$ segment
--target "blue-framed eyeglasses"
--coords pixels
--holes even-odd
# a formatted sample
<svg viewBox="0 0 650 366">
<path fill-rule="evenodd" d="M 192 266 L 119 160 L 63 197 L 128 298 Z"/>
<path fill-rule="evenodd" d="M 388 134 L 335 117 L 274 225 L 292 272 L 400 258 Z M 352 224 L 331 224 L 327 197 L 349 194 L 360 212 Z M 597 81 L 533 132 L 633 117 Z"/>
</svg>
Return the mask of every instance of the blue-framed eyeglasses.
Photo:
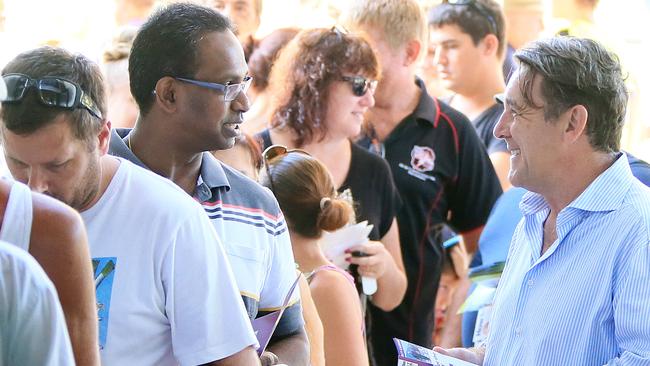
<svg viewBox="0 0 650 366">
<path fill-rule="evenodd" d="M 488 20 L 490 27 L 489 31 L 493 34 L 497 35 L 497 27 L 496 22 L 494 18 L 486 8 L 484 4 L 477 0 L 443 0 L 443 4 L 444 3 L 451 5 L 466 5 L 471 7 L 478 11 L 482 15 Z"/>
<path fill-rule="evenodd" d="M 251 76 L 246 76 L 241 83 L 231 84 L 222 84 L 203 81 L 195 80 L 187 78 L 179 77 L 175 77 L 175 79 L 184 82 L 188 83 L 205 88 L 218 91 L 223 93 L 225 102 L 233 101 L 235 99 L 242 93 L 246 93 L 251 84 L 252 78 Z"/>
<path fill-rule="evenodd" d="M 78 108 L 86 109 L 91 115 L 102 120 L 102 115 L 97 106 L 90 96 L 82 90 L 80 86 L 76 83 L 59 77 L 45 77 L 38 79 L 33 79 L 27 75 L 16 73 L 11 73 L 2 76 L 7 89 L 7 94 L 1 103 L 19 103 L 25 97 L 27 90 L 33 87 L 36 89 L 36 95 L 41 103 L 47 106 L 70 110 Z"/>
</svg>

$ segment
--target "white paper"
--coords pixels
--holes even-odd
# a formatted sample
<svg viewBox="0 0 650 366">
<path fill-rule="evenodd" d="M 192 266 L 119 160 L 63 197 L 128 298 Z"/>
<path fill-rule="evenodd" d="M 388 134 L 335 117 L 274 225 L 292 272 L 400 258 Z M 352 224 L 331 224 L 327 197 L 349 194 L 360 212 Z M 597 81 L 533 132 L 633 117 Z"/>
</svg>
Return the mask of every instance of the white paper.
<svg viewBox="0 0 650 366">
<path fill-rule="evenodd" d="M 320 244 L 325 256 L 337 266 L 344 269 L 348 269 L 349 263 L 345 259 L 346 256 L 345 251 L 350 248 L 357 245 L 366 243 L 368 240 L 368 236 L 374 225 L 368 225 L 367 220 L 353 225 L 349 225 L 333 232 L 324 232 L 320 240 Z"/>
</svg>

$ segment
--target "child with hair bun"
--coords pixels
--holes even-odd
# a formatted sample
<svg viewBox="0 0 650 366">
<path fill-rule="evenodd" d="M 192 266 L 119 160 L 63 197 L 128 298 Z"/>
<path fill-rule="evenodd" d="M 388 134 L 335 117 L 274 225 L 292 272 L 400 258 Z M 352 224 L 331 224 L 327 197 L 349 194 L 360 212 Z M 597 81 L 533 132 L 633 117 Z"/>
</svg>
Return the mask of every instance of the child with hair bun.
<svg viewBox="0 0 650 366">
<path fill-rule="evenodd" d="M 326 258 L 319 245 L 319 240 L 324 230 L 329 231 L 337 230 L 347 224 L 353 209 L 347 201 L 338 198 L 329 172 L 326 167 L 315 158 L 300 150 L 291 150 L 275 145 L 266 150 L 264 154 L 266 169 L 262 171 L 261 184 L 271 189 L 275 195 L 285 216 L 289 228 L 294 256 L 300 270 L 307 275 L 311 292 L 324 328 L 324 349 L 326 365 L 368 365 L 368 358 L 363 331 L 363 318 L 360 302 L 353 279 L 348 273 L 337 267 Z M 270 156 L 269 151 L 275 151 L 275 155 Z"/>
</svg>

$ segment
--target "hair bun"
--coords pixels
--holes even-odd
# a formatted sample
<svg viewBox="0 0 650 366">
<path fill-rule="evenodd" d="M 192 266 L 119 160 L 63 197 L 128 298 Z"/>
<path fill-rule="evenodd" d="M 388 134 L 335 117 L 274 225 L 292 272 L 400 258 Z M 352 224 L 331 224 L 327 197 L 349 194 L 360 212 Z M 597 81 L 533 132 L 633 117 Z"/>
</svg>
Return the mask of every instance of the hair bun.
<svg viewBox="0 0 650 366">
<path fill-rule="evenodd" d="M 317 219 L 317 226 L 320 230 L 333 231 L 338 229 L 348 224 L 351 216 L 352 208 L 347 201 L 340 199 L 333 199 L 329 197 L 325 197 L 320 200 L 321 211 Z"/>
</svg>

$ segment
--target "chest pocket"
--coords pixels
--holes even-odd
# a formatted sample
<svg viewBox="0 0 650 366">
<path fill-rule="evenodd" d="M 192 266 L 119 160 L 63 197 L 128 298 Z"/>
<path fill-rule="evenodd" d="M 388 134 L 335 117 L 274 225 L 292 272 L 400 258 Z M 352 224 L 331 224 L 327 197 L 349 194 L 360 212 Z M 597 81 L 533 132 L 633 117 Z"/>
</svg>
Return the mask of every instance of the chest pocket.
<svg viewBox="0 0 650 366">
<path fill-rule="evenodd" d="M 263 284 L 266 271 L 265 253 L 258 248 L 248 246 L 234 242 L 230 242 L 224 246 L 234 274 L 240 293 L 244 296 L 252 298 L 259 302 L 260 295 Z"/>
</svg>

